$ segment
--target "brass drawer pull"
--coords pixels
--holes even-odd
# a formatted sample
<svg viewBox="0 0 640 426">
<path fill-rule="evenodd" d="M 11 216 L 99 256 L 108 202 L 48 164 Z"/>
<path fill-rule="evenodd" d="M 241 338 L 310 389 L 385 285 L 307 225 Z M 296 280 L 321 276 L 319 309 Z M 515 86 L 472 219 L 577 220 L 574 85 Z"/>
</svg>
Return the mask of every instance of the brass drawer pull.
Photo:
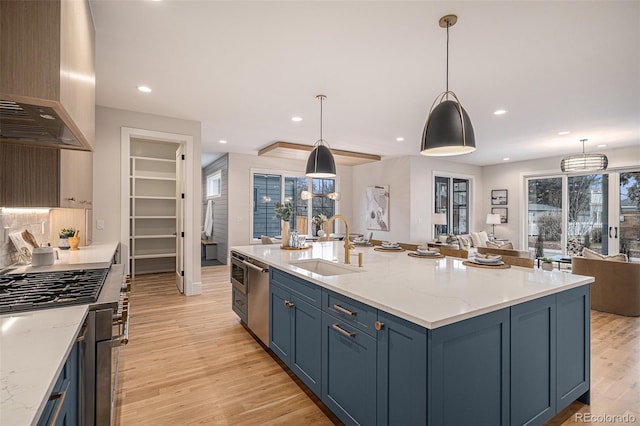
<svg viewBox="0 0 640 426">
<path fill-rule="evenodd" d="M 286 307 L 291 308 L 295 305 L 291 302 L 287 300 L 284 300 L 283 303 Z"/>
<path fill-rule="evenodd" d="M 337 324 L 333 324 L 332 327 L 333 329 L 347 337 L 351 337 L 352 338 L 356 336 L 356 333 L 346 331 Z"/>
<path fill-rule="evenodd" d="M 382 330 L 383 326 L 384 328 L 384 323 L 380 321 L 376 321 L 375 324 L 375 329 L 378 331 Z"/>
<path fill-rule="evenodd" d="M 357 314 L 357 312 L 353 312 L 348 310 L 337 304 L 334 304 L 333 307 L 336 310 L 344 314 L 351 316 L 356 316 Z"/>
</svg>

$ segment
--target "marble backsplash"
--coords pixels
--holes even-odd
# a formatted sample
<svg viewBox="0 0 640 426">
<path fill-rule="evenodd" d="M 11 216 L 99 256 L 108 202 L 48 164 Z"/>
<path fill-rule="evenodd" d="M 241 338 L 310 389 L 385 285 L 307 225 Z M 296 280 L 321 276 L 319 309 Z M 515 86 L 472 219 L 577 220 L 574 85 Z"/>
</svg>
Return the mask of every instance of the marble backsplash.
<svg viewBox="0 0 640 426">
<path fill-rule="evenodd" d="M 0 245 L 0 268 L 13 264 L 19 259 L 17 251 L 10 240 L 9 235 L 14 232 L 20 232 L 26 229 L 32 233 L 40 244 L 46 245 L 50 242 L 50 218 L 49 209 L 18 209 L 0 208 L 0 230 L 2 230 L 2 241 Z"/>
</svg>

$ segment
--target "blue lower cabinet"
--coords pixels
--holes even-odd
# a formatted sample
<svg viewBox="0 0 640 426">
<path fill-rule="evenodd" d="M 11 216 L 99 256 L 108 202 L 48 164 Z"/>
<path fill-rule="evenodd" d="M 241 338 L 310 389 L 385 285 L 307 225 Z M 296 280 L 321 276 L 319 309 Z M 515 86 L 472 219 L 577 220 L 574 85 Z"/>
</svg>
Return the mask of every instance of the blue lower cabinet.
<svg viewBox="0 0 640 426">
<path fill-rule="evenodd" d="M 432 330 L 430 337 L 430 345 L 429 386 L 428 391 L 430 403 L 428 410 L 431 425 L 485 425 L 490 426 L 509 425 L 509 365 L 509 308 L 501 310 Z"/>
<path fill-rule="evenodd" d="M 323 353 L 322 368 L 322 400 L 333 413 L 347 425 L 376 425 L 376 364 L 377 350 L 376 339 L 356 328 L 352 325 L 323 312 L 322 317 L 322 349 Z"/>
<path fill-rule="evenodd" d="M 287 289 L 271 283 L 270 288 L 270 348 L 316 395 L 321 396 L 321 313 L 320 309 L 309 304 Z"/>
<path fill-rule="evenodd" d="M 76 342 L 72 347 L 65 363 L 54 385 L 52 392 L 41 416 L 37 423 L 39 425 L 52 425 L 59 426 L 78 425 L 79 399 L 79 390 L 78 377 L 79 373 L 78 346 Z"/>
<path fill-rule="evenodd" d="M 291 358 L 289 366 L 292 370 L 319 398 L 321 394 L 321 380 L 322 356 L 321 335 L 322 319 L 320 309 L 312 306 L 296 296 L 292 296 L 292 316 L 291 335 L 292 339 L 291 348 Z"/>
<path fill-rule="evenodd" d="M 270 338 L 269 347 L 285 364 L 290 365 L 291 349 L 291 311 L 289 305 L 290 292 L 272 283 L 270 285 L 270 325 L 269 323 Z"/>
<path fill-rule="evenodd" d="M 557 413 L 556 406 L 556 296 L 552 295 L 511 307 L 511 425 L 527 425 L 542 424 L 553 417 Z"/>
<path fill-rule="evenodd" d="M 427 425 L 427 329 L 384 312 L 378 311 L 377 358 L 377 425 Z"/>
<path fill-rule="evenodd" d="M 577 399 L 585 403 L 589 403 L 590 377 L 590 285 L 585 285 L 557 294 L 556 298 L 557 308 L 557 377 L 556 381 L 557 389 L 557 411 L 561 410 Z"/>
</svg>

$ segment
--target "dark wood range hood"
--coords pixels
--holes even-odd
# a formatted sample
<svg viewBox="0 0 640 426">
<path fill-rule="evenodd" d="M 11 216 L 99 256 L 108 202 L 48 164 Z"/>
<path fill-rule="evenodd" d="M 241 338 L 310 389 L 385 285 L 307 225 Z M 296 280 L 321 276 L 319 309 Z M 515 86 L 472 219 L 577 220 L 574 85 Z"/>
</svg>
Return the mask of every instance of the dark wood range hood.
<svg viewBox="0 0 640 426">
<path fill-rule="evenodd" d="M 31 0 L 27 1 L 0 1 L 0 94 L 0 141 L 89 151 L 93 151 L 95 128 L 95 74 L 94 43 L 95 33 L 88 0 Z"/>
</svg>

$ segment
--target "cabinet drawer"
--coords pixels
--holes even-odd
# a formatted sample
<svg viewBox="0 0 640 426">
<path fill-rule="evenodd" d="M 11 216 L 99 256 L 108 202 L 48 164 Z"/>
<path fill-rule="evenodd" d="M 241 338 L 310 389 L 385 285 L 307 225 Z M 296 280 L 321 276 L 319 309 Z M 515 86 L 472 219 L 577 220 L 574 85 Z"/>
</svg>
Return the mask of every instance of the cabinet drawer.
<svg viewBox="0 0 640 426">
<path fill-rule="evenodd" d="M 240 318 L 246 325 L 247 322 L 247 296 L 236 288 L 235 286 L 232 286 L 232 309 Z"/>
<path fill-rule="evenodd" d="M 323 290 L 322 294 L 323 302 L 322 306 L 323 311 L 328 312 L 335 317 L 358 328 L 362 331 L 372 336 L 376 336 L 375 324 L 377 317 L 377 309 L 334 292 L 327 290 Z"/>
<path fill-rule="evenodd" d="M 315 284 L 306 281 L 286 273 L 274 268 L 270 268 L 270 280 L 275 283 L 288 290 L 306 302 L 319 308 L 321 304 L 321 288 Z"/>
</svg>

